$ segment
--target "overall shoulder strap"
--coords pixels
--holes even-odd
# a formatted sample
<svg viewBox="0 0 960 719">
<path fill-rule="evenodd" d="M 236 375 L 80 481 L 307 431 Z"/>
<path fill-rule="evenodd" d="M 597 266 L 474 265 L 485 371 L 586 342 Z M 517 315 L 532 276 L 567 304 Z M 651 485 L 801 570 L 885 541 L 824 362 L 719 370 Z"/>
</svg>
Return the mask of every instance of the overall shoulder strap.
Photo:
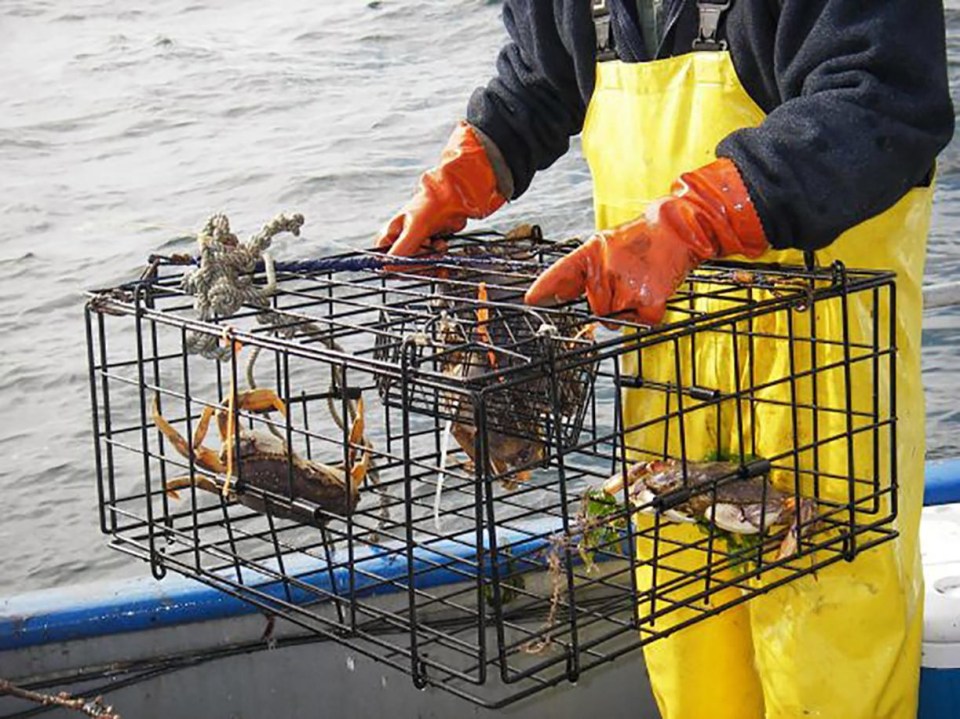
<svg viewBox="0 0 960 719">
<path fill-rule="evenodd" d="M 722 51 L 728 49 L 726 40 L 720 37 L 720 21 L 731 6 L 734 0 L 697 0 L 699 19 L 697 36 L 692 45 L 693 51 Z M 617 58 L 608 0 L 591 0 L 592 15 L 596 33 L 596 59 L 600 62 Z"/>
</svg>

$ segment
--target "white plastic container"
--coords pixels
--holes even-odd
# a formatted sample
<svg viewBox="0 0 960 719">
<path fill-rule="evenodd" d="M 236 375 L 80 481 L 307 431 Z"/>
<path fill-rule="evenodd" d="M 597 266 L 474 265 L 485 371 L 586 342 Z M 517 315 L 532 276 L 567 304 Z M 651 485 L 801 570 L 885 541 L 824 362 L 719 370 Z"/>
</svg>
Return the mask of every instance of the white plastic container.
<svg viewBox="0 0 960 719">
<path fill-rule="evenodd" d="M 960 503 L 924 508 L 921 526 L 921 542 L 926 590 L 920 695 L 919 719 L 957 719 L 960 715 Z"/>
</svg>

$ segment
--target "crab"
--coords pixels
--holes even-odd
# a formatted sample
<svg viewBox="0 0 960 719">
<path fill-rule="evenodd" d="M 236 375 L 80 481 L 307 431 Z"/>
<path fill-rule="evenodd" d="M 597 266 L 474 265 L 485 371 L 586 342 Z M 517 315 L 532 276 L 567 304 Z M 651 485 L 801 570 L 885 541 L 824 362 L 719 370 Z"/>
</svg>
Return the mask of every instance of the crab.
<svg viewBox="0 0 960 719">
<path fill-rule="evenodd" d="M 442 373 L 458 384 L 494 390 L 486 394 L 484 439 L 487 466 L 482 469 L 500 477 L 505 490 L 513 490 L 532 477 L 532 469 L 543 462 L 547 454 L 544 414 L 550 411 L 549 379 L 537 366 L 525 374 L 517 372 L 532 360 L 525 354 L 534 338 L 541 332 L 556 333 L 563 350 L 593 343 L 595 325 L 582 323 L 572 314 L 568 317 L 553 314 L 546 320 L 520 304 L 515 310 L 508 306 L 517 301 L 517 287 L 512 274 L 478 265 L 457 282 L 445 287 L 444 292 L 456 300 L 440 299 L 440 316 L 431 321 L 440 351 Z M 451 417 L 450 434 L 475 467 L 478 461 L 478 431 L 472 406 L 460 392 L 440 392 L 443 409 Z M 506 234 L 503 242 L 464 247 L 463 257 L 495 255 L 510 261 L 530 262 L 536 259 L 536 243 L 541 235 L 538 227 L 521 224 Z M 566 412 L 583 401 L 584 389 L 581 372 L 571 370 L 562 374 L 558 383 L 559 402 Z"/>
<path fill-rule="evenodd" d="M 166 494 L 176 499 L 182 489 L 192 486 L 233 499 L 257 512 L 266 512 L 268 502 L 259 492 L 246 492 L 244 488 L 254 488 L 280 496 L 291 496 L 311 502 L 328 512 L 344 515 L 353 511 L 359 500 L 359 488 L 370 466 L 370 456 L 363 434 L 364 428 L 362 399 L 358 400 L 356 418 L 350 428 L 348 462 L 329 465 L 302 458 L 289 449 L 283 439 L 267 433 L 236 426 L 234 409 L 255 413 L 277 411 L 286 416 L 287 410 L 283 401 L 270 389 L 250 389 L 239 393 L 231 391 L 219 406 L 205 406 L 191 443 L 187 442 L 159 412 L 157 396 L 153 400 L 153 419 L 157 427 L 181 455 L 188 458 L 192 455 L 196 464 L 205 471 L 225 477 L 221 488 L 208 476 L 197 474 L 171 479 L 166 484 Z M 313 510 L 297 505 L 285 506 L 273 501 L 269 507 L 273 516 L 314 523 Z M 208 448 L 203 443 L 215 415 L 222 445 L 219 451 Z M 243 487 L 234 488 L 235 469 L 242 476 Z M 358 447 L 362 449 L 362 457 L 357 458 Z"/>
<path fill-rule="evenodd" d="M 536 426 L 530 428 L 530 432 L 514 432 L 506 433 L 491 428 L 497 426 L 509 426 L 514 430 L 521 429 L 514 418 L 507 422 L 499 421 L 497 417 L 491 417 L 486 435 L 487 451 L 489 469 L 496 475 L 502 475 L 517 467 L 528 466 L 544 459 L 545 445 Z M 485 284 L 481 282 L 478 287 L 477 299 L 479 304 L 475 312 L 477 321 L 473 332 L 478 346 L 454 352 L 444 369 L 444 373 L 467 381 L 497 370 L 499 366 L 495 346 L 488 329 L 489 319 L 489 310 L 485 304 L 488 298 Z M 477 463 L 476 442 L 477 429 L 473 422 L 472 411 L 458 398 L 450 398 L 456 407 L 457 420 L 451 424 L 451 434 L 473 463 Z M 508 489 L 513 489 L 530 478 L 531 471 L 524 468 L 502 483 Z M 514 415 L 529 416 L 530 413 L 518 412 Z"/>
<path fill-rule="evenodd" d="M 717 480 L 737 474 L 741 465 L 728 462 L 683 462 L 669 459 L 639 462 L 629 467 L 625 479 L 621 472 L 609 478 L 603 485 L 603 492 L 613 498 L 621 497 L 626 481 L 630 503 L 644 513 L 655 513 L 656 499 L 685 488 L 690 493 L 670 509 L 663 510 L 661 515 L 669 521 L 687 523 L 712 522 L 717 528 L 736 535 L 759 535 L 776 526 L 790 527 L 778 548 L 777 560 L 797 554 L 800 533 L 810 533 L 814 522 L 816 503 L 814 499 L 805 497 L 798 498 L 773 487 L 765 476 L 754 476 L 713 484 Z"/>
</svg>

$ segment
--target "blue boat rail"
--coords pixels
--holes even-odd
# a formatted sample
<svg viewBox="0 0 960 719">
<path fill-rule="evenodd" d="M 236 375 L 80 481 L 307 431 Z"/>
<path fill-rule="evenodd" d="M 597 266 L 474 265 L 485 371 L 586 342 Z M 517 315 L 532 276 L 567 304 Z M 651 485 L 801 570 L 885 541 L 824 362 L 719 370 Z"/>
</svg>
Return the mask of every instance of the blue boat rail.
<svg viewBox="0 0 960 719">
<path fill-rule="evenodd" d="M 56 644 L 88 638 L 226 618 L 260 612 L 258 607 L 188 577 L 174 574 L 159 580 L 149 577 L 59 587 L 0 598 L 0 651 L 13 651 L 44 644 Z M 960 458 L 927 461 L 924 489 L 924 506 L 960 504 Z M 397 562 L 372 553 L 360 561 L 370 564 L 369 573 L 384 575 L 401 570 Z M 425 586 L 464 581 L 464 576 L 451 571 L 445 577 L 433 576 L 420 580 Z M 320 584 L 328 582 L 328 576 L 319 564 L 305 569 L 304 576 Z M 462 553 L 463 568 L 472 566 L 473 555 L 462 545 L 455 545 L 455 551 Z M 401 592 L 401 587 L 381 587 L 382 592 Z M 542 528 L 531 532 L 534 536 L 545 532 Z M 383 568 L 373 566 L 376 562 L 384 562 Z M 548 534 L 557 527 L 545 529 Z"/>
</svg>

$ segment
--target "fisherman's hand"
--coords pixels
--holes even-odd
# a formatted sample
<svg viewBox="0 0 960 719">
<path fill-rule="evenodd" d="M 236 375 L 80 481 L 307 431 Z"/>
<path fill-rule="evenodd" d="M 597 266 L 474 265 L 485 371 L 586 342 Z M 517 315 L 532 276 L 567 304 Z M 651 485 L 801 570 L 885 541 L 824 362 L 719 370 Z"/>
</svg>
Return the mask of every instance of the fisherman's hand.
<svg viewBox="0 0 960 719">
<path fill-rule="evenodd" d="M 457 232 L 464 228 L 468 219 L 481 219 L 490 215 L 507 201 L 498 188 L 498 175 L 493 166 L 478 131 L 466 122 L 461 122 L 454 131 L 442 153 L 438 166 L 422 174 L 416 194 L 385 226 L 377 237 L 376 247 L 389 249 L 389 254 L 409 257 L 432 247 L 431 237 Z"/>
<path fill-rule="evenodd" d="M 548 268 L 526 292 L 525 302 L 535 305 L 550 305 L 573 300 L 585 293 L 594 314 L 645 324 L 656 324 L 663 319 L 668 298 L 675 292 L 690 271 L 706 260 L 736 254 L 758 258 L 769 246 L 759 219 L 739 172 L 731 159 L 720 159 L 698 170 L 684 174 L 674 183 L 671 195 L 651 203 L 641 218 L 594 235 L 583 245 Z"/>
</svg>

